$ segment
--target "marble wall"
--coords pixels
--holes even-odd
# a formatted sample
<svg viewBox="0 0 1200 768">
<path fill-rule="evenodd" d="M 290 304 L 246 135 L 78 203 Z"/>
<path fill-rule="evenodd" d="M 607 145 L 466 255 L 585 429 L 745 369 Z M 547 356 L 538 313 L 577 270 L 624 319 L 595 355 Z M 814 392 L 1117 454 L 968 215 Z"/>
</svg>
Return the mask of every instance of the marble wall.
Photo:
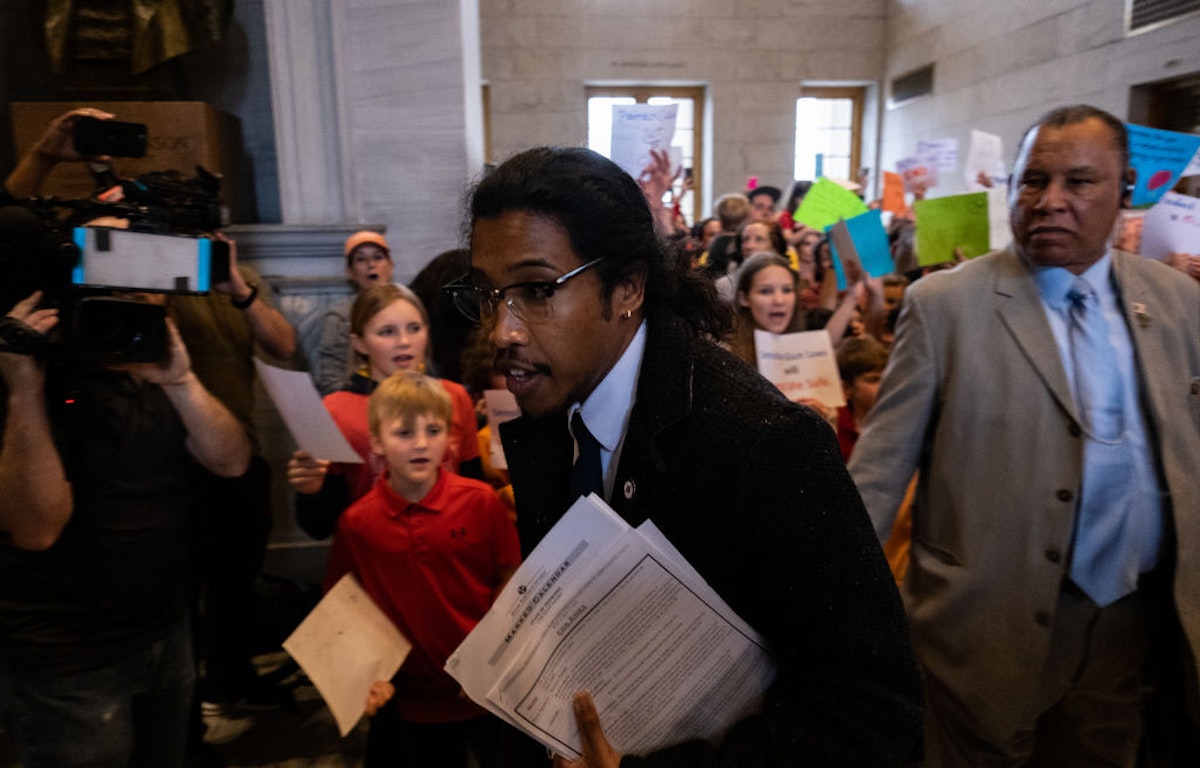
<svg viewBox="0 0 1200 768">
<path fill-rule="evenodd" d="M 888 168 L 898 159 L 913 153 L 920 139 L 956 138 L 965 152 L 972 127 L 1002 136 L 1007 160 L 1011 163 L 1019 136 L 1038 116 L 1054 106 L 1088 102 L 1129 120 L 1143 119 L 1131 105 L 1131 88 L 1200 71 L 1200 17 L 1193 17 L 1136 34 L 1125 34 L 1124 3 L 1107 0 L 956 0 L 950 3 L 921 0 L 888 0 L 885 81 L 927 64 L 935 64 L 934 93 L 883 111 L 881 165 Z M 965 180 L 955 173 L 939 185 L 938 193 L 963 192 Z"/>
<path fill-rule="evenodd" d="M 742 190 L 749 175 L 788 190 L 793 176 L 795 105 L 802 84 L 865 84 L 874 87 L 884 67 L 886 0 L 635 0 L 481 0 L 483 75 L 489 85 L 492 147 L 496 160 L 537 144 L 586 144 L 586 86 L 632 84 L 705 85 L 709 109 L 704 122 L 708 147 L 704 167 L 712 169 L 702 191 L 705 210 L 720 193 Z M 876 101 L 868 103 L 863 164 L 874 168 Z"/>
</svg>

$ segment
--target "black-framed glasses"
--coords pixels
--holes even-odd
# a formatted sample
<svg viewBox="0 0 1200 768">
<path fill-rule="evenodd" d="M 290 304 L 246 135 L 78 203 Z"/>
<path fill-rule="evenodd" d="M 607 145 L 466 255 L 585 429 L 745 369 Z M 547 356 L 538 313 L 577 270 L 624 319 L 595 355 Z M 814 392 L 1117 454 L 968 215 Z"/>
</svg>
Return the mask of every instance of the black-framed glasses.
<svg viewBox="0 0 1200 768">
<path fill-rule="evenodd" d="M 443 287 L 443 292 L 450 298 L 457 309 L 469 320 L 476 323 L 492 318 L 501 302 L 519 319 L 526 323 L 541 323 L 551 319 L 552 299 L 556 291 L 570 280 L 602 262 L 605 257 L 598 257 L 550 281 L 534 281 L 515 283 L 499 289 L 486 289 L 474 284 L 469 276 L 461 277 Z"/>
</svg>

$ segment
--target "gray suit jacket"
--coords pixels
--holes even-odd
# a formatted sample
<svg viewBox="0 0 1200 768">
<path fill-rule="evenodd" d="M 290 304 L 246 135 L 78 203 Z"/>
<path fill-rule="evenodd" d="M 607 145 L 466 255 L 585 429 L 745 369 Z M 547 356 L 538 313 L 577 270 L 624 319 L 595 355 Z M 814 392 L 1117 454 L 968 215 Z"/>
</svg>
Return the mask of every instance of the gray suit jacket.
<svg viewBox="0 0 1200 768">
<path fill-rule="evenodd" d="M 920 280 L 909 291 L 877 403 L 852 457 L 850 468 L 880 538 L 886 538 L 912 471 L 921 470 L 914 512 L 911 564 L 903 590 L 915 647 L 931 684 L 948 691 L 985 736 L 1002 740 L 1032 714 L 1033 696 L 1047 650 L 1061 581 L 1068 570 L 1073 527 L 1082 475 L 1081 430 L 1066 376 L 1030 270 L 1013 250 L 1003 250 Z M 1113 272 L 1134 347 L 1143 402 L 1175 532 L 1175 605 L 1193 655 L 1200 644 L 1200 373 L 1200 289 L 1195 282 L 1158 262 L 1114 251 Z"/>
</svg>

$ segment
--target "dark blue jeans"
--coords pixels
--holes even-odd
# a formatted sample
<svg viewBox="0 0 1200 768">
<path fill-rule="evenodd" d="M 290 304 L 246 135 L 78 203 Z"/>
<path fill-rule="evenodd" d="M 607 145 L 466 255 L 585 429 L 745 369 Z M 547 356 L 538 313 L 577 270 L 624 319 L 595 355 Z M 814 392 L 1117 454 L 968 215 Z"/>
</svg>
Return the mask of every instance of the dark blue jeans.
<svg viewBox="0 0 1200 768">
<path fill-rule="evenodd" d="M 194 671 L 187 620 L 182 616 L 165 639 L 108 667 L 77 674 L 46 676 L 29 669 L 5 669 L 0 689 L 6 722 L 23 768 L 173 768 L 184 765 L 186 755 L 188 716 L 194 682 Z"/>
</svg>

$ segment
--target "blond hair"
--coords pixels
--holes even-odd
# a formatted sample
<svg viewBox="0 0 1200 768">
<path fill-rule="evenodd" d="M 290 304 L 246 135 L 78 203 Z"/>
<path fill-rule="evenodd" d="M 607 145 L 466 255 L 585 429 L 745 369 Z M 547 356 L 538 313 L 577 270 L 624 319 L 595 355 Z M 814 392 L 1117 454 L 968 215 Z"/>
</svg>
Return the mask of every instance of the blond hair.
<svg viewBox="0 0 1200 768">
<path fill-rule="evenodd" d="M 409 287 L 391 283 L 383 283 L 359 292 L 351 307 L 350 316 L 350 333 L 361 339 L 364 335 L 366 325 L 381 311 L 396 301 L 405 301 L 417 310 L 426 329 L 430 328 L 429 314 L 420 298 Z M 424 366 L 428 368 L 432 360 L 432 342 L 427 335 Z M 361 364 L 369 365 L 368 356 L 355 350 L 355 354 Z"/>
<path fill-rule="evenodd" d="M 410 371 L 398 371 L 380 383 L 368 401 L 368 425 L 372 435 L 379 437 L 383 425 L 399 419 L 406 428 L 410 427 L 418 416 L 429 415 L 450 424 L 453 413 L 453 406 L 449 395 L 439 380 L 424 374 Z"/>
</svg>

